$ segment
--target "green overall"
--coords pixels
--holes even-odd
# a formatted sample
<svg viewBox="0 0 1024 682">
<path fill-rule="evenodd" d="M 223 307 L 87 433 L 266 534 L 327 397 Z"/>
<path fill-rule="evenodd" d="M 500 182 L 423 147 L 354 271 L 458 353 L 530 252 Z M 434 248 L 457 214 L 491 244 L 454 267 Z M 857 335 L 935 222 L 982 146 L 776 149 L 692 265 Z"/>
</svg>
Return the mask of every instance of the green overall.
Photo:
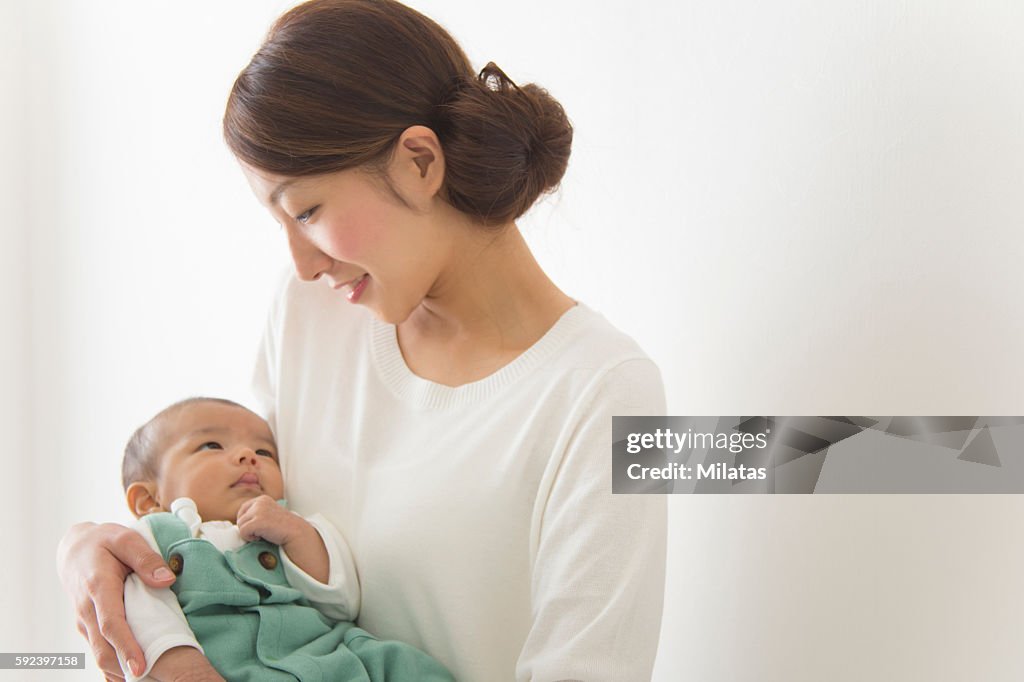
<svg viewBox="0 0 1024 682">
<path fill-rule="evenodd" d="M 232 682 L 270 682 L 275 681 L 330 682 L 453 682 L 453 678 L 441 665 L 426 654 L 404 643 L 379 640 L 350 622 L 336 622 L 318 612 L 299 591 L 288 584 L 276 545 L 263 541 L 250 542 L 237 549 L 222 552 L 207 540 L 192 538 L 187 525 L 172 513 L 159 513 L 146 516 L 160 550 L 177 577 L 172 588 L 194 634 L 217 672 Z"/>
</svg>

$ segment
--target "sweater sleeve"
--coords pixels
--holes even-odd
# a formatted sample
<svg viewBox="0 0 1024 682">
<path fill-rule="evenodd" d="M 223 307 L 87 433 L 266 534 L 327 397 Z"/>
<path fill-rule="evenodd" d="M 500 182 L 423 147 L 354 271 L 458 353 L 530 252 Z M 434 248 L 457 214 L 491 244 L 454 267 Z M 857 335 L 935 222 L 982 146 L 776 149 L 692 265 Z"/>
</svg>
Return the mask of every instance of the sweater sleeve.
<svg viewBox="0 0 1024 682">
<path fill-rule="evenodd" d="M 142 649 L 147 667 L 140 677 L 134 677 L 125 661 L 119 660 L 129 682 L 147 679 L 152 668 L 163 654 L 170 649 L 179 646 L 191 646 L 203 651 L 191 630 L 174 593 L 170 588 L 150 588 L 132 572 L 126 580 L 124 597 L 126 618 L 134 636 Z M 155 551 L 160 551 L 149 525 L 142 518 L 132 527 L 143 536 Z"/>
<path fill-rule="evenodd" d="M 667 513 L 664 495 L 612 495 L 612 416 L 663 415 L 665 410 L 664 390 L 657 367 L 648 359 L 632 359 L 613 367 L 597 382 L 582 410 L 571 417 L 577 424 L 560 459 L 554 462 L 549 484 L 541 489 L 534 517 L 531 562 L 532 624 L 515 669 L 518 682 L 552 682 L 560 679 L 593 682 L 650 679 L 658 642 L 664 594 Z"/>
</svg>

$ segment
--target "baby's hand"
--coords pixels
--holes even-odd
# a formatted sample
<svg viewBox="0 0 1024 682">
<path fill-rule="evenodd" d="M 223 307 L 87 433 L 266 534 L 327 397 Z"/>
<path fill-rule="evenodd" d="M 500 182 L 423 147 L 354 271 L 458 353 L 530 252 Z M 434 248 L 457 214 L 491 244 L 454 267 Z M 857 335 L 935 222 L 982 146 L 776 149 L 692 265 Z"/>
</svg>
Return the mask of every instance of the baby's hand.
<svg viewBox="0 0 1024 682">
<path fill-rule="evenodd" d="M 260 539 L 279 545 L 284 545 L 300 536 L 313 528 L 302 517 L 289 511 L 280 505 L 270 496 L 263 495 L 246 501 L 240 506 L 237 517 L 237 525 L 243 539 L 248 542 Z"/>
</svg>

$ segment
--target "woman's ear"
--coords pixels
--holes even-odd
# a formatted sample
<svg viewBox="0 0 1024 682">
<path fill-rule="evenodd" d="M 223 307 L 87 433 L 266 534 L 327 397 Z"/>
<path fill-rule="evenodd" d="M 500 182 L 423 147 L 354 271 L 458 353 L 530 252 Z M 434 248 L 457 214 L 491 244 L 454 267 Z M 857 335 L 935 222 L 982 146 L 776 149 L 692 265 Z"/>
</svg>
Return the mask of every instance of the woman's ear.
<svg viewBox="0 0 1024 682">
<path fill-rule="evenodd" d="M 389 176 L 397 186 L 397 190 L 408 203 L 421 210 L 428 209 L 443 185 L 445 170 L 444 154 L 437 135 L 430 128 L 417 124 L 405 130 L 399 138 L 389 166 Z"/>
<path fill-rule="evenodd" d="M 128 505 L 134 516 L 137 518 L 153 512 L 165 511 L 157 499 L 157 487 L 155 483 L 150 481 L 138 481 L 129 485 L 126 494 Z"/>
</svg>

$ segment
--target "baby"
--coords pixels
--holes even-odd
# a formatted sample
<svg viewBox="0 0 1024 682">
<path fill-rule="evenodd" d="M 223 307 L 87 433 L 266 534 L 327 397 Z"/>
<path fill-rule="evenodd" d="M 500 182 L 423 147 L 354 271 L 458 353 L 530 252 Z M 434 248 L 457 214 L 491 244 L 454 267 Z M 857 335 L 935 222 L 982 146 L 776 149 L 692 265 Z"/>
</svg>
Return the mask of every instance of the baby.
<svg viewBox="0 0 1024 682">
<path fill-rule="evenodd" d="M 130 509 L 139 520 L 135 528 L 160 552 L 177 577 L 170 589 L 153 590 L 132 574 L 125 585 L 126 617 L 144 653 L 147 667 L 141 678 L 152 680 L 220 680 L 453 681 L 449 673 L 428 655 L 400 642 L 380 641 L 354 625 L 360 595 L 354 565 L 344 539 L 321 515 L 303 518 L 283 507 L 283 482 L 273 436 L 266 421 L 242 406 L 219 398 L 188 398 L 165 409 L 136 431 L 127 445 L 123 465 L 123 481 Z"/>
</svg>

